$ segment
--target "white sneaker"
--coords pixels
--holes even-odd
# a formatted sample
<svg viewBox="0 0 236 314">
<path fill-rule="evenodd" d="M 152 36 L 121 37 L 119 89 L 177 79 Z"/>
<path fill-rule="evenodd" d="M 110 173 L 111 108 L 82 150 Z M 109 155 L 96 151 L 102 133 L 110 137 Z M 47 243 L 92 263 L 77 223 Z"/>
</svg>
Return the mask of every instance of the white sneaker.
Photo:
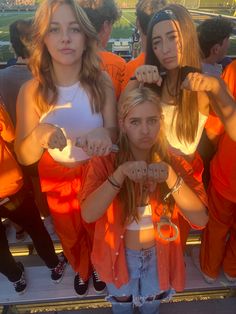
<svg viewBox="0 0 236 314">
<path fill-rule="evenodd" d="M 234 283 L 232 282 L 236 282 L 236 277 L 229 276 L 228 274 L 224 272 L 224 275 L 228 281 Z"/>
<path fill-rule="evenodd" d="M 213 278 L 209 276 L 202 272 L 201 272 L 204 279 L 207 283 L 212 284 L 216 281 L 216 278 Z"/>
<path fill-rule="evenodd" d="M 55 233 L 54 225 L 52 220 L 51 216 L 48 216 L 44 218 L 44 225 L 50 235 L 54 235 Z"/>
</svg>

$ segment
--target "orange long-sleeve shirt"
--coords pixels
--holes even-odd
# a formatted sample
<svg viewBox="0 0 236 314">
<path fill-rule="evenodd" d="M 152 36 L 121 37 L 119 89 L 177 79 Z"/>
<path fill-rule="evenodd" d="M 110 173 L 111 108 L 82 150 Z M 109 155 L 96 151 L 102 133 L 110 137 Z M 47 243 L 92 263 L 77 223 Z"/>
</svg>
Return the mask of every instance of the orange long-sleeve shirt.
<svg viewBox="0 0 236 314">
<path fill-rule="evenodd" d="M 96 222 L 93 248 L 92 255 L 92 262 L 99 274 L 102 280 L 108 283 L 112 283 L 119 287 L 128 282 L 129 278 L 125 255 L 125 248 L 124 239 L 125 227 L 121 222 L 121 205 L 117 197 L 115 198 L 103 216 Z M 159 236 L 155 227 L 155 233 L 157 253 L 157 266 L 160 285 L 160 290 L 167 290 L 171 287 L 178 291 L 183 290 L 185 282 L 185 268 L 182 249 L 181 245 L 180 236 L 173 242 L 163 241 Z M 115 156 L 112 154 L 105 157 L 99 157 L 93 158 L 90 162 L 88 171 L 82 191 L 79 196 L 81 200 L 85 199 L 89 194 L 100 186 L 114 170 L 114 162 Z M 194 179 L 192 167 L 181 157 L 172 156 L 171 164 L 175 171 L 181 175 L 185 181 L 197 194 L 204 203 L 207 204 L 206 195 L 202 183 Z M 154 225 L 160 220 L 160 215 L 162 211 L 162 205 L 156 200 L 151 200 L 152 214 L 152 218 Z M 172 217 L 172 222 L 178 226 L 178 209 L 176 205 Z M 196 225 L 191 227 L 198 228 Z"/>
</svg>

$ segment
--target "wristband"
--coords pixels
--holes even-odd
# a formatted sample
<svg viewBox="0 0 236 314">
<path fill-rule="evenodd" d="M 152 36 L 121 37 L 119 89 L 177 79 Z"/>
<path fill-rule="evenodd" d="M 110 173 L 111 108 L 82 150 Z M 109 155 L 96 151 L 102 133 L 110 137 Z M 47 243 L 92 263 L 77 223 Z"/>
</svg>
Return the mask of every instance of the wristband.
<svg viewBox="0 0 236 314">
<path fill-rule="evenodd" d="M 110 184 L 115 188 L 118 190 L 122 189 L 121 188 L 121 185 L 116 181 L 112 175 L 110 175 L 107 179 Z"/>
<path fill-rule="evenodd" d="M 171 195 L 176 192 L 178 192 L 181 187 L 183 183 L 184 182 L 182 177 L 178 176 L 176 181 L 174 185 L 166 195 L 163 200 L 166 201 L 170 196 Z"/>
</svg>

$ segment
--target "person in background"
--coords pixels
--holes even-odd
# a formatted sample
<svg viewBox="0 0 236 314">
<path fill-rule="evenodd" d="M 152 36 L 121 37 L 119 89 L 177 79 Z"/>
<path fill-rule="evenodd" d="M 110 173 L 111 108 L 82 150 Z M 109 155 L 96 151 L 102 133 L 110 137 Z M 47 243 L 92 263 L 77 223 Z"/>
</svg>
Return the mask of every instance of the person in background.
<svg viewBox="0 0 236 314">
<path fill-rule="evenodd" d="M 30 54 L 30 48 L 32 36 L 32 20 L 17 20 L 11 24 L 9 28 L 11 46 L 14 49 L 17 60 L 16 64 L 7 68 L 0 70 L 0 96 L 13 122 L 14 128 L 16 125 L 16 104 L 17 98 L 20 88 L 24 83 L 32 78 L 32 74 L 28 67 L 28 63 Z M 38 176 L 37 168 L 35 168 L 33 172 L 31 167 L 22 167 L 23 172 L 29 186 L 29 189 L 33 190 L 34 198 L 41 215 L 44 219 L 44 223 L 50 235 L 54 234 L 54 229 L 49 210 L 45 194 L 42 193 Z M 16 226 L 16 238 L 18 239 L 23 238 L 25 233 L 23 229 Z"/>
<path fill-rule="evenodd" d="M 121 86 L 123 79 L 125 71 L 125 67 L 126 63 L 124 59 L 117 55 L 113 53 L 106 50 L 107 44 L 111 35 L 113 24 L 120 19 L 121 13 L 115 1 L 116 0 L 79 0 L 79 3 L 86 13 L 91 22 L 95 28 L 98 34 L 99 42 L 98 46 L 99 48 L 99 55 L 101 59 L 101 68 L 109 74 L 112 80 L 115 91 L 117 100 L 120 96 L 121 90 Z"/>
<path fill-rule="evenodd" d="M 77 0 L 44 0 L 37 9 L 35 16 L 31 58 L 30 65 L 34 78 L 23 86 L 20 91 L 17 104 L 17 120 L 15 149 L 19 162 L 24 165 L 34 165 L 39 161 L 39 172 L 43 192 L 46 192 L 49 206 L 56 232 L 60 239 L 65 254 L 75 272 L 74 287 L 79 297 L 85 296 L 88 290 L 89 279 L 92 275 L 95 290 L 100 294 L 106 286 L 99 278 L 90 260 L 93 238 L 94 226 L 85 224 L 81 219 L 80 206 L 77 196 L 87 170 L 87 161 L 94 155 L 106 155 L 112 150 L 112 141 L 116 141 L 116 111 L 114 90 L 108 74 L 100 69 L 100 62 L 97 52 L 98 34 Z"/>
<path fill-rule="evenodd" d="M 15 64 L 0 70 L 0 95 L 4 103 L 14 125 L 16 125 L 16 101 L 20 87 L 27 81 L 33 77 L 28 67 L 29 50 L 29 46 L 31 42 L 32 30 L 32 20 L 17 20 L 10 25 L 9 29 L 10 41 L 15 54 L 17 59 Z"/>
<path fill-rule="evenodd" d="M 145 57 L 148 25 L 154 13 L 158 11 L 168 4 L 166 0 L 139 0 L 136 5 L 136 24 L 140 37 L 141 48 L 141 52 L 135 59 L 131 60 L 127 63 L 126 68 L 124 79 L 122 85 L 122 91 L 124 90 L 130 79 L 131 78 L 135 75 L 135 70 L 140 66 L 144 64 L 145 64 Z"/>
<path fill-rule="evenodd" d="M 11 145 L 15 137 L 14 128 L 9 116 L 1 102 L 0 103 L 0 185 L 0 187 L 0 272 L 7 277 L 9 281 L 13 283 L 16 292 L 22 294 L 26 289 L 27 285 L 24 273 L 24 265 L 20 262 L 16 262 L 11 253 L 9 248 L 4 226 L 1 220 L 1 218 L 8 218 L 15 223 L 21 226 L 31 237 L 36 250 L 39 255 L 51 271 L 51 278 L 54 283 L 59 283 L 63 276 L 67 261 L 63 254 L 56 255 L 52 241 L 42 221 L 32 195 L 26 189 L 24 185 L 23 176 L 21 169 L 16 160 Z"/>
<path fill-rule="evenodd" d="M 216 17 L 207 19 L 200 24 L 197 28 L 198 37 L 200 46 L 202 53 L 202 72 L 208 75 L 212 75 L 219 78 L 221 76 L 223 68 L 223 64 L 222 64 L 227 57 L 226 56 L 228 50 L 229 44 L 229 38 L 232 32 L 233 28 L 233 24 L 230 19 L 228 19 L 221 17 Z M 206 188 L 208 186 L 210 178 L 210 162 L 215 152 L 220 134 L 223 132 L 223 126 L 217 116 L 213 114 L 209 116 L 209 117 L 202 135 L 198 150 L 201 155 L 203 159 L 204 165 L 203 180 Z M 219 131 L 214 135 L 216 129 Z"/>
<path fill-rule="evenodd" d="M 226 132 L 221 137 L 217 147 L 216 153 L 211 162 L 210 173 L 210 182 L 208 190 L 209 202 L 209 221 L 202 235 L 200 254 L 200 261 L 201 269 L 204 279 L 209 283 L 213 283 L 217 278 L 222 267 L 226 279 L 230 282 L 236 282 L 236 196 L 236 146 L 236 142 L 231 139 Z M 236 61 L 233 61 L 226 69 L 223 73 L 223 78 L 236 100 Z"/>
<path fill-rule="evenodd" d="M 203 22 L 198 25 L 197 30 L 199 42 L 202 53 L 202 69 L 203 73 L 204 73 L 218 77 L 220 77 L 222 73 L 222 66 L 220 63 L 226 55 L 229 47 L 229 38 L 232 32 L 233 28 L 233 24 L 230 19 L 225 18 L 221 17 L 216 17 L 204 20 Z"/>
<path fill-rule="evenodd" d="M 92 254 L 92 260 L 101 278 L 107 283 L 108 299 L 112 304 L 113 314 L 132 313 L 136 305 L 141 313 L 146 314 L 155 314 L 159 313 L 160 300 L 170 297 L 174 290 L 179 291 L 183 290 L 185 281 L 185 268 L 180 239 L 178 213 L 182 215 L 193 227 L 199 229 L 203 228 L 208 221 L 206 195 L 202 184 L 193 178 L 193 170 L 189 163 L 182 158 L 173 155 L 167 151 L 167 145 L 163 129 L 163 119 L 160 98 L 152 91 L 146 87 L 135 89 L 125 96 L 118 105 L 118 117 L 120 129 L 119 143 L 119 151 L 104 157 L 95 157 L 91 160 L 83 188 L 80 195 L 82 216 L 87 223 L 96 223 L 93 249 Z"/>
</svg>

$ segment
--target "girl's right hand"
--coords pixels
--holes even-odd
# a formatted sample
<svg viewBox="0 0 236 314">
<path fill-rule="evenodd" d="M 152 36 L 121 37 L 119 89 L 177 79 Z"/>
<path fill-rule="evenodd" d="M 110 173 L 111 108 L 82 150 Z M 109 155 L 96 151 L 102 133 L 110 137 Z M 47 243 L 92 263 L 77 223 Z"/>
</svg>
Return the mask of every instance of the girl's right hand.
<svg viewBox="0 0 236 314">
<path fill-rule="evenodd" d="M 43 148 L 48 149 L 48 148 L 52 149 L 56 148 L 62 151 L 67 144 L 67 141 L 64 134 L 60 128 L 48 123 L 40 123 L 37 127 L 35 131 L 36 136 L 37 140 Z"/>
<path fill-rule="evenodd" d="M 119 169 L 123 176 L 127 177 L 131 180 L 135 182 L 142 182 L 146 180 L 147 178 L 147 168 L 148 170 L 147 163 L 144 161 L 128 161 L 119 166 Z"/>
<path fill-rule="evenodd" d="M 149 65 L 143 65 L 139 67 L 138 67 L 135 72 L 136 80 L 137 78 L 138 82 L 143 84 L 146 83 L 152 84 L 156 84 L 159 86 L 161 86 L 162 82 L 162 78 L 159 73 L 157 66 Z"/>
<path fill-rule="evenodd" d="M 186 89 L 192 91 L 207 92 L 211 92 L 216 95 L 219 91 L 221 87 L 219 79 L 213 76 L 208 76 L 208 75 L 196 72 L 190 72 L 186 77 L 182 83 L 181 86 L 182 89 Z"/>
</svg>

